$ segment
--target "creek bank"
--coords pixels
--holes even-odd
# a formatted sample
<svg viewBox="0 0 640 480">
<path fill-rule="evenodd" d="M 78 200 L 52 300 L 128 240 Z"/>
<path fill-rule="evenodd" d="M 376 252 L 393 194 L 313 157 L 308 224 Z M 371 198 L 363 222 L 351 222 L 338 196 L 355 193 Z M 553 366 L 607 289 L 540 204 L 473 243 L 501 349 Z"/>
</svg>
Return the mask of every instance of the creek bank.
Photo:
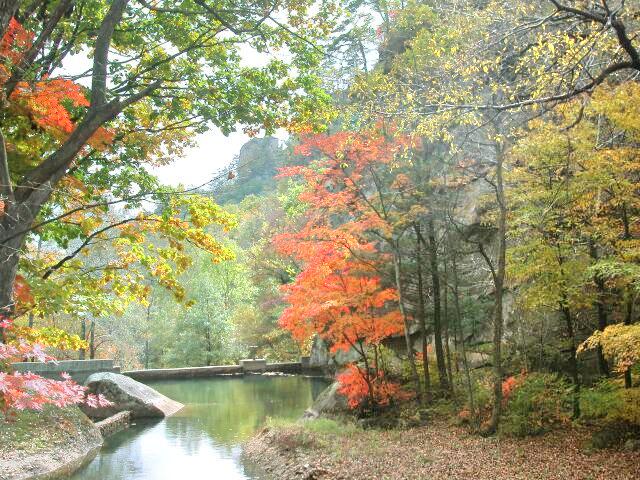
<svg viewBox="0 0 640 480">
<path fill-rule="evenodd" d="M 49 480 L 70 474 L 91 460 L 98 452 L 103 443 L 103 439 L 97 427 L 75 406 L 62 409 L 47 405 L 42 412 L 26 411 L 18 412 L 8 420 L 0 414 L 0 480 Z"/>
<path fill-rule="evenodd" d="M 184 408 L 182 404 L 174 401 L 147 386 L 120 374 L 105 372 L 92 375 L 86 380 L 90 393 L 102 394 L 114 403 L 109 407 L 95 409 L 84 405 L 60 409 L 49 405 L 41 411 L 19 411 L 6 418 L 0 413 L 0 480 L 52 480 L 70 475 L 93 459 L 103 444 L 103 436 L 111 435 L 128 427 L 131 419 L 169 416 Z M 93 423 L 90 418 L 102 421 Z"/>
<path fill-rule="evenodd" d="M 275 480 L 367 480 L 372 479 L 405 480 L 534 480 L 632 480 L 640 478 L 640 453 L 603 450 L 589 452 L 583 447 L 589 438 L 589 431 L 578 427 L 526 439 L 498 438 L 484 438 L 470 434 L 463 428 L 452 426 L 443 421 L 405 430 L 398 429 L 390 430 L 362 429 L 354 424 L 322 419 L 286 425 L 268 426 L 244 445 L 244 453 L 248 459 L 259 465 Z"/>
</svg>

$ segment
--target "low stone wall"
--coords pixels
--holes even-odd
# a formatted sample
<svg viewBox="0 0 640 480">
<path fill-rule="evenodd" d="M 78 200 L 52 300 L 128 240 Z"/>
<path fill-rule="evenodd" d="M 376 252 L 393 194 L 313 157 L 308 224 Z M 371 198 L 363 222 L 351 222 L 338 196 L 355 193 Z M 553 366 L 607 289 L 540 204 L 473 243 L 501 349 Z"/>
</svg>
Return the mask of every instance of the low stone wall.
<svg viewBox="0 0 640 480">
<path fill-rule="evenodd" d="M 109 372 L 120 373 L 120 367 L 114 366 L 114 361 L 110 359 L 95 359 L 91 360 L 64 360 L 44 363 L 40 362 L 21 362 L 13 363 L 12 367 L 15 371 L 22 372 L 30 371 L 47 378 L 60 380 L 60 376 L 63 372 L 67 373 L 78 383 L 82 384 L 91 374 L 99 372 Z"/>
<path fill-rule="evenodd" d="M 230 365 L 228 366 L 187 367 L 181 368 L 153 369 L 128 371 L 122 372 L 122 374 L 139 381 L 190 378 L 202 378 L 223 375 L 239 375 L 244 373 L 241 366 L 237 365 Z"/>
<path fill-rule="evenodd" d="M 244 359 L 239 362 L 243 372 L 262 372 L 266 371 L 267 362 L 263 359 Z"/>
<path fill-rule="evenodd" d="M 130 411 L 123 411 L 118 413 L 99 422 L 96 422 L 95 425 L 99 430 L 103 437 L 106 437 L 112 435 L 129 427 L 130 423 L 131 413 Z"/>
<path fill-rule="evenodd" d="M 324 373 L 322 369 L 311 367 L 303 367 L 302 362 L 272 363 L 267 363 L 263 360 L 242 360 L 240 365 L 211 366 L 201 367 L 192 367 L 157 369 L 137 370 L 121 372 L 122 374 L 139 381 L 152 380 L 184 379 L 189 378 L 202 378 L 229 375 L 242 375 L 246 373 L 251 373 L 255 374 L 266 373 L 303 374 L 303 375 L 322 376 Z"/>
<path fill-rule="evenodd" d="M 321 374 L 321 371 L 308 367 L 305 368 L 301 362 L 290 362 L 286 363 L 272 363 L 266 364 L 265 372 L 277 372 L 289 374 L 310 374 L 308 375 L 317 374 Z"/>
</svg>

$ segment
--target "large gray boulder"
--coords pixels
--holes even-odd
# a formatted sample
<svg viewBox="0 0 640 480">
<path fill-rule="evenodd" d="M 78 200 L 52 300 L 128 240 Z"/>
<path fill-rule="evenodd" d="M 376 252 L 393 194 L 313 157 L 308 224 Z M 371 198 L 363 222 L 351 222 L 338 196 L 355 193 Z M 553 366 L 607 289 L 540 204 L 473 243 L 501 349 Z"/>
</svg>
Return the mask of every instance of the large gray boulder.
<svg viewBox="0 0 640 480">
<path fill-rule="evenodd" d="M 338 392 L 340 386 L 339 382 L 336 381 L 326 388 L 316 399 L 311 407 L 304 412 L 302 419 L 315 419 L 323 415 L 338 414 L 348 411 L 347 398 Z"/>
<path fill-rule="evenodd" d="M 94 419 L 103 419 L 123 411 L 131 411 L 131 418 L 160 418 L 172 415 L 182 409 L 184 405 L 165 396 L 144 384 L 130 378 L 124 375 L 107 372 L 91 374 L 85 383 L 90 393 L 103 395 L 114 404 L 109 407 L 93 409 L 85 406 L 85 412 Z"/>
</svg>

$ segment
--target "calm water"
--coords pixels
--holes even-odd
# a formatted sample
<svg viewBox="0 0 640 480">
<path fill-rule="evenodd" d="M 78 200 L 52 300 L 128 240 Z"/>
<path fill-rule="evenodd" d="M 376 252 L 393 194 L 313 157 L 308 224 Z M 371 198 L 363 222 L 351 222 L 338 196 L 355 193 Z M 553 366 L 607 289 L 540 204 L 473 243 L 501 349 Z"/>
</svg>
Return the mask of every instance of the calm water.
<svg viewBox="0 0 640 480">
<path fill-rule="evenodd" d="M 262 426 L 267 417 L 298 418 L 326 386 L 325 380 L 296 377 L 274 377 L 246 376 L 240 377 L 152 382 L 147 384 L 169 397 L 185 404 L 185 408 L 170 418 L 157 422 L 139 422 L 127 430 L 108 438 L 98 456 L 86 467 L 70 478 L 76 480 L 182 480 L 200 479 L 243 480 L 260 478 L 259 471 L 242 457 L 240 444 Z"/>
</svg>

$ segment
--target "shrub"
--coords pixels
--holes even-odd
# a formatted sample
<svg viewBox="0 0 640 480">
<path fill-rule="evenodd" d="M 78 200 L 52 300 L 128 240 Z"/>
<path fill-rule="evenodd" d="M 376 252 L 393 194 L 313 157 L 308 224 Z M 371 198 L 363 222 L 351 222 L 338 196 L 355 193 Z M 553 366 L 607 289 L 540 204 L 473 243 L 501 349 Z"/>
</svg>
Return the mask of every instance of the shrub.
<svg viewBox="0 0 640 480">
<path fill-rule="evenodd" d="M 591 443 L 594 448 L 608 448 L 622 445 L 627 440 L 640 438 L 640 388 L 624 389 L 618 382 L 611 380 L 603 380 L 593 387 L 584 391 L 580 401 L 584 420 L 598 425 L 598 429 L 593 434 Z"/>
<path fill-rule="evenodd" d="M 593 433 L 590 444 L 592 448 L 600 449 L 616 447 L 620 447 L 628 440 L 640 438 L 640 426 L 624 422 L 610 422 L 603 425 Z"/>
<path fill-rule="evenodd" d="M 609 380 L 603 380 L 594 387 L 589 389 L 584 390 L 581 396 L 581 407 L 584 419 L 589 420 L 603 420 L 607 422 L 625 422 L 631 424 L 640 425 L 640 388 L 635 388 L 625 389 L 615 381 Z"/>
<path fill-rule="evenodd" d="M 614 382 L 610 380 L 603 380 L 591 388 L 584 389 L 581 394 L 581 409 L 583 420 L 599 420 L 604 419 L 612 412 L 619 409 L 622 400 L 620 387 Z"/>
<path fill-rule="evenodd" d="M 550 430 L 556 426 L 569 421 L 571 409 L 570 387 L 566 381 L 554 375 L 542 373 L 534 373 L 526 376 L 523 380 L 511 393 L 504 412 L 504 417 L 501 423 L 501 433 L 514 436 L 521 437 L 540 434 Z"/>
<path fill-rule="evenodd" d="M 350 408 L 354 409 L 367 406 L 372 408 L 389 405 L 392 401 L 400 401 L 407 400 L 413 397 L 411 393 L 403 390 L 401 386 L 386 379 L 382 372 L 373 373 L 367 372 L 362 368 L 354 364 L 350 364 L 347 368 L 345 372 L 338 375 L 337 380 L 341 385 L 338 391 L 347 397 L 347 401 Z M 369 384 L 372 386 L 373 392 L 370 392 Z"/>
</svg>

